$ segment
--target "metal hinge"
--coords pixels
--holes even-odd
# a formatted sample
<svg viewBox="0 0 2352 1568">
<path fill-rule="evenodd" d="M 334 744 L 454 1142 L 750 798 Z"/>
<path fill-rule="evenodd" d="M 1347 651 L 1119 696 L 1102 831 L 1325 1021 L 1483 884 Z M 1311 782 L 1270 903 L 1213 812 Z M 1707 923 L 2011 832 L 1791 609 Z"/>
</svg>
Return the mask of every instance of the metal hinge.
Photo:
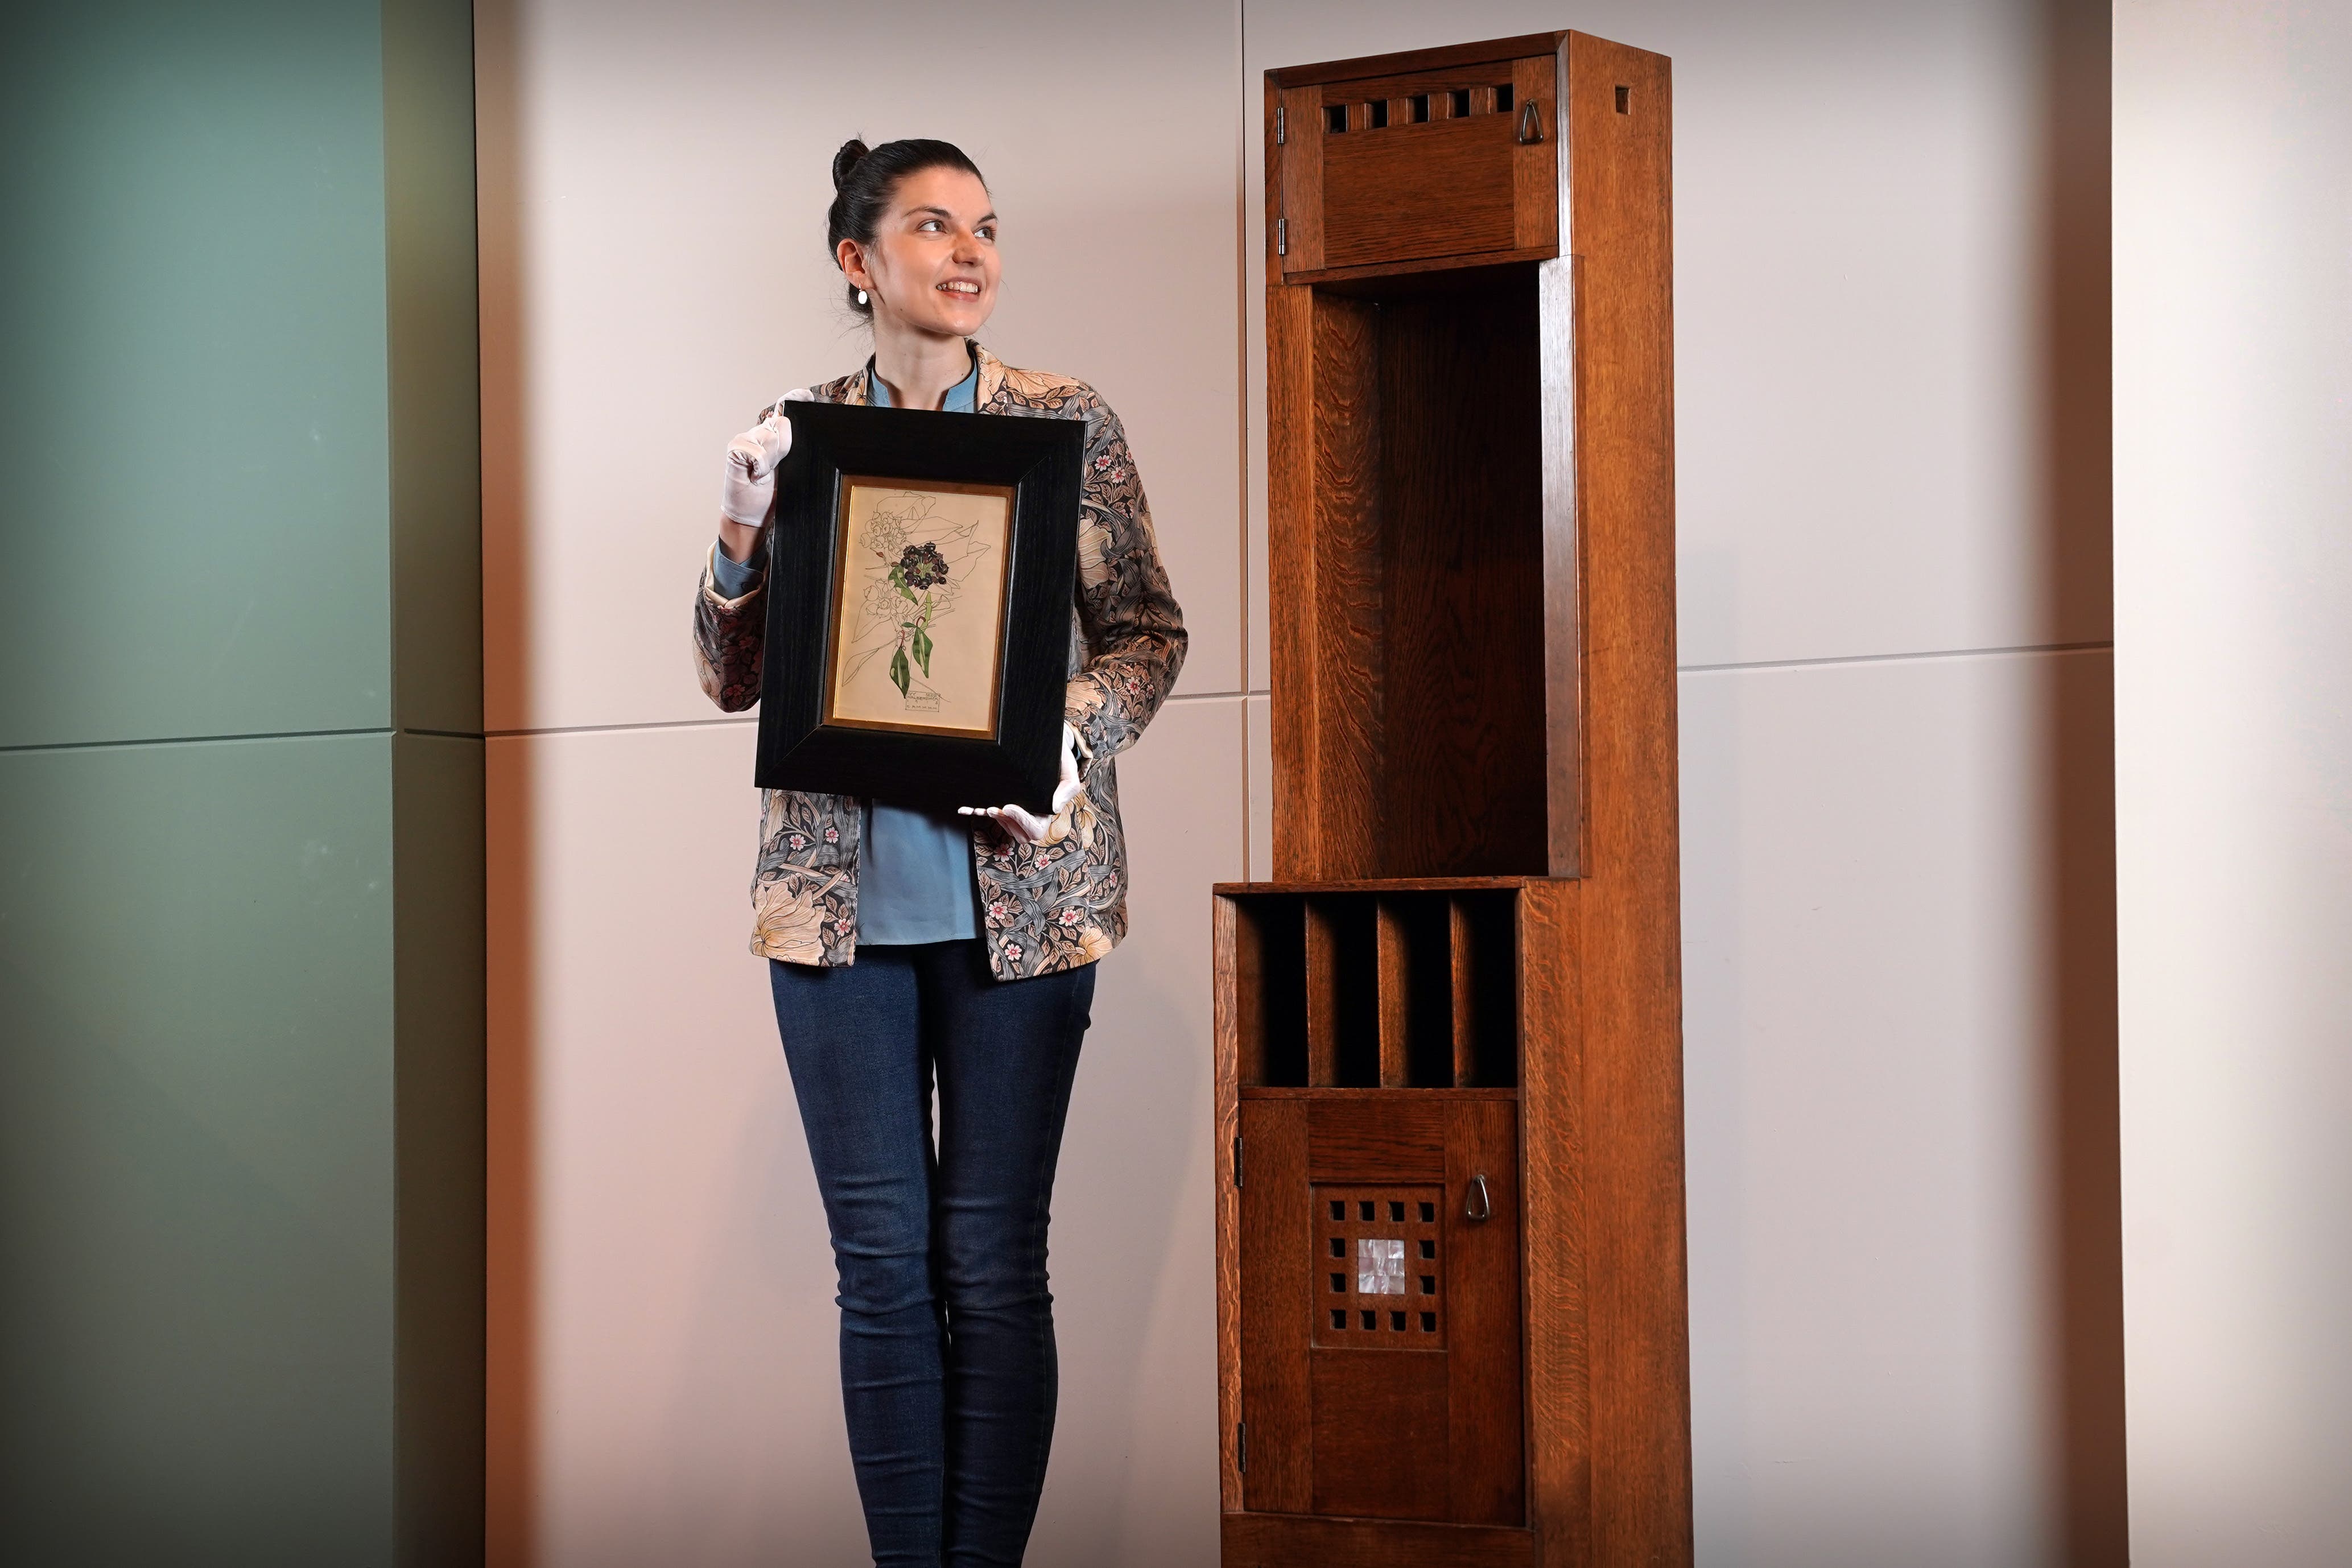
<svg viewBox="0 0 2352 1568">
<path fill-rule="evenodd" d="M 1236 1459 L 1236 1471 L 1245 1475 L 1247 1467 L 1247 1449 L 1246 1423 L 1237 1423 L 1235 1441 Z"/>
<path fill-rule="evenodd" d="M 1286 218 L 1278 218 L 1277 223 L 1277 256 L 1287 256 Z"/>
<path fill-rule="evenodd" d="M 1244 1185 L 1244 1156 L 1243 1137 L 1237 1133 L 1233 1140 L 1233 1173 L 1234 1184 L 1237 1189 Z"/>
<path fill-rule="evenodd" d="M 1285 144 L 1286 139 L 1286 112 L 1283 107 L 1277 106 L 1276 117 L 1276 135 L 1274 140 L 1277 145 Z"/>
</svg>

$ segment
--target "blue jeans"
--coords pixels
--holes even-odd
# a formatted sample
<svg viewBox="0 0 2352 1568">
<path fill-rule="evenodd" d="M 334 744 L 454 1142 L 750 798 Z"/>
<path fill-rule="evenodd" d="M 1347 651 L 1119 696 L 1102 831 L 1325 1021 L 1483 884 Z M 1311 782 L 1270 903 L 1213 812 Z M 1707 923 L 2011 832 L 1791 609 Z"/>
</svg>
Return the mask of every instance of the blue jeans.
<svg viewBox="0 0 2352 1568">
<path fill-rule="evenodd" d="M 1050 1195 L 1068 1100 L 1094 988 L 1093 965 L 1019 981 L 995 981 L 977 940 L 910 945 L 859 945 L 854 965 L 824 967 L 771 963 L 772 986 L 781 1033 L 830 1228 L 839 1279 L 840 1362 L 850 1447 L 877 1568 L 971 1568 L 1021 1563 L 1045 1478 L 1056 1399 L 1057 1373 L 1046 1266 Z M 937 1079 L 940 1136 L 934 1149 L 930 1100 Z"/>
</svg>

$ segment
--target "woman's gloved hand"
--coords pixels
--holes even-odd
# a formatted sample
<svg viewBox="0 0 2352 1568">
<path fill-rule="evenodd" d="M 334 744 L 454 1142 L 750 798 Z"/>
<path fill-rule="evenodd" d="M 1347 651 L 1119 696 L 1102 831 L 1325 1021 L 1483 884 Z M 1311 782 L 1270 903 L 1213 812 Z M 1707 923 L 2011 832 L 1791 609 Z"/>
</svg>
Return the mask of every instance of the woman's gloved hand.
<svg viewBox="0 0 2352 1568">
<path fill-rule="evenodd" d="M 730 555 L 740 561 L 748 559 L 760 529 L 765 524 L 773 500 L 776 468 L 792 447 L 792 426 L 782 407 L 729 442 L 721 508 L 721 531 Z M 813 401 L 813 395 L 804 388 L 784 393 L 782 402 Z"/>
<path fill-rule="evenodd" d="M 959 814 L 970 816 L 987 816 L 1016 841 L 1034 845 L 1055 843 L 1067 833 L 1070 824 L 1070 807 L 1080 791 L 1077 735 L 1066 720 L 1064 724 L 1060 779 L 1051 801 L 1052 816 L 1042 818 L 1013 804 L 992 808 L 959 807 Z"/>
</svg>

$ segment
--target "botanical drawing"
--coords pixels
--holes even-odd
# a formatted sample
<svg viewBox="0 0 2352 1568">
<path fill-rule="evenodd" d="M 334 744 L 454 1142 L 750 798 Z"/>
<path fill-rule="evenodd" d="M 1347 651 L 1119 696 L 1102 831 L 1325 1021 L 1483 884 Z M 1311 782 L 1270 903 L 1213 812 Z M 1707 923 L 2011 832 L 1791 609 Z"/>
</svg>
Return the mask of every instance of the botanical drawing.
<svg viewBox="0 0 2352 1568">
<path fill-rule="evenodd" d="M 1002 488 L 890 486 L 853 480 L 848 482 L 845 556 L 831 706 L 835 721 L 985 733 L 992 731 L 1010 497 Z"/>
</svg>

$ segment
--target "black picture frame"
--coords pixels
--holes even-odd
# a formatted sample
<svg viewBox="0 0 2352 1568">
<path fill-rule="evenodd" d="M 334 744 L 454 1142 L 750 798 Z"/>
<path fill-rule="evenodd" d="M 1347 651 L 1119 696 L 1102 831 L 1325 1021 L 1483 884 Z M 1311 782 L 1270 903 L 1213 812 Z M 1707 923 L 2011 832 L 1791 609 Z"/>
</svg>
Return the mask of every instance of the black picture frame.
<svg viewBox="0 0 2352 1568">
<path fill-rule="evenodd" d="M 1059 780 L 1061 737 L 1071 633 L 1084 430 L 1080 421 L 797 402 L 787 405 L 793 445 L 780 470 L 768 547 L 768 606 L 754 782 L 761 787 L 862 796 L 914 807 L 993 806 L 1011 803 L 1044 816 Z M 883 513 L 867 490 L 913 497 L 1001 496 L 1002 509 L 974 502 L 1006 531 L 999 563 L 973 550 L 974 572 L 1002 571 L 986 723 L 975 720 L 969 679 L 957 700 L 961 725 L 912 710 L 901 721 L 878 717 L 851 632 L 884 626 L 870 612 L 876 605 L 940 626 L 905 585 L 934 570 L 909 544 L 901 574 L 878 586 L 877 561 L 852 559 L 850 533 Z M 909 646 L 920 647 L 922 674 L 932 674 L 929 647 L 910 644 L 902 622 L 887 674 L 902 698 L 914 701 Z M 858 669 L 865 707 L 853 709 L 844 668 Z M 987 577 L 952 603 L 985 607 Z M 967 640 L 984 612 L 958 624 Z"/>
</svg>

